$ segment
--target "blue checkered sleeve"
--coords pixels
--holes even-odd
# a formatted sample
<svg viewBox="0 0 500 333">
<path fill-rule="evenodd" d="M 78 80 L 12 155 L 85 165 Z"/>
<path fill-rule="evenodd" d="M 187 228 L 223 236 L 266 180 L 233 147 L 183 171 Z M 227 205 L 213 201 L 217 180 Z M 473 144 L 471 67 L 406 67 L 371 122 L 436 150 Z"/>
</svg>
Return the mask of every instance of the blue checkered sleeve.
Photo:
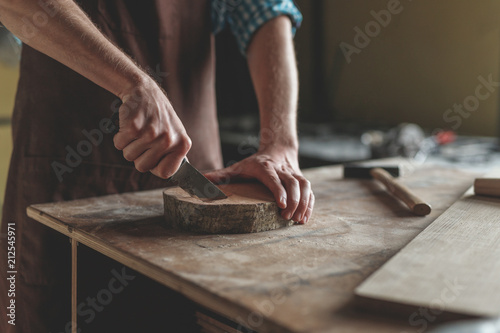
<svg viewBox="0 0 500 333">
<path fill-rule="evenodd" d="M 292 33 L 295 34 L 296 28 L 299 27 L 302 21 L 302 15 L 293 0 L 211 0 L 212 30 L 215 35 L 225 28 L 227 23 L 236 38 L 239 48 L 243 55 L 246 55 L 246 50 L 250 42 L 253 35 L 264 23 L 273 18 L 282 15 L 286 15 L 292 20 Z"/>
</svg>

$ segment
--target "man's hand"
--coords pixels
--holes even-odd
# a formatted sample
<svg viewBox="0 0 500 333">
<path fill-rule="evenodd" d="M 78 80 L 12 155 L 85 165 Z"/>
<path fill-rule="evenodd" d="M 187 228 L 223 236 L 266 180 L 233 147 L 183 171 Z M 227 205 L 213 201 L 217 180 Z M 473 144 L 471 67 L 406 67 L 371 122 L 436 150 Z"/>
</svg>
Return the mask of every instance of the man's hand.
<svg viewBox="0 0 500 333">
<path fill-rule="evenodd" d="M 304 178 L 298 166 L 297 159 L 297 152 L 289 149 L 269 149 L 266 151 L 260 151 L 253 155 L 224 169 L 215 171 L 205 174 L 206 177 L 215 182 L 224 182 L 228 179 L 257 179 L 269 188 L 272 192 L 278 205 L 282 210 L 282 218 L 289 219 L 304 224 L 309 220 L 313 210 L 315 198 L 312 192 L 310 182 Z"/>
<path fill-rule="evenodd" d="M 124 158 L 129 161 L 133 161 L 137 170 L 141 172 L 146 172 L 150 171 L 155 175 L 162 178 L 167 178 L 176 172 L 191 146 L 191 141 L 186 133 L 185 129 L 166 96 L 153 80 L 147 80 L 145 84 L 140 84 L 129 93 L 125 93 L 119 111 L 120 131 L 114 136 L 114 143 L 116 148 L 123 151 Z"/>
<path fill-rule="evenodd" d="M 254 35 L 247 49 L 247 59 L 259 106 L 261 132 L 260 136 L 259 151 L 254 155 L 225 169 L 206 174 L 209 178 L 217 182 L 223 181 L 227 177 L 254 178 L 259 180 L 271 190 L 279 206 L 282 210 L 282 216 L 287 219 L 291 219 L 300 223 L 306 223 L 311 216 L 315 200 L 309 181 L 304 178 L 299 168 L 298 161 L 298 141 L 296 127 L 296 116 L 298 93 L 298 78 L 291 31 L 291 20 L 286 16 L 278 16 L 262 25 Z"/>
<path fill-rule="evenodd" d="M 159 177 L 166 178 L 176 171 L 191 145 L 191 141 L 166 96 L 153 80 L 124 53 L 116 47 L 102 34 L 73 0 L 50 1 L 44 4 L 52 9 L 53 15 L 47 22 L 37 27 L 36 33 L 26 31 L 24 19 L 34 17 L 40 12 L 39 0 L 22 0 L 16 1 L 0 0 L 0 21 L 26 44 L 64 64 L 120 98 L 123 103 L 120 109 L 120 130 L 114 139 L 115 146 L 123 151 L 125 158 L 134 162 L 138 171 L 150 171 Z"/>
</svg>

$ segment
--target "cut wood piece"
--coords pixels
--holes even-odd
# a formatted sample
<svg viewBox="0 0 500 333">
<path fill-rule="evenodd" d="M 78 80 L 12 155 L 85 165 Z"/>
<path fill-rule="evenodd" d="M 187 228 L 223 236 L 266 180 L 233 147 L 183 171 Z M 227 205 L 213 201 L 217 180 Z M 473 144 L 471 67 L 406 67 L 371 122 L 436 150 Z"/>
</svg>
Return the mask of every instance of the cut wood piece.
<svg viewBox="0 0 500 333">
<path fill-rule="evenodd" d="M 474 188 L 475 194 L 479 195 L 483 195 L 500 197 L 500 179 L 490 178 L 476 178 L 474 184 Z"/>
<path fill-rule="evenodd" d="M 392 310 L 397 310 L 392 306 L 400 303 L 400 309 L 408 309 L 408 305 L 427 308 L 435 314 L 444 312 L 454 314 L 488 317 L 500 316 L 500 243 L 500 199 L 487 197 L 475 196 L 471 188 L 462 198 L 455 203 L 404 248 L 356 289 L 356 294 L 366 299 L 371 304 L 383 309 L 382 303 Z M 491 177 L 500 176 L 500 172 L 494 172 Z"/>
<path fill-rule="evenodd" d="M 203 233 L 249 233 L 270 230 L 292 225 L 293 221 L 282 218 L 277 205 L 270 191 L 261 184 L 253 183 L 238 184 L 220 185 L 221 190 L 229 197 L 225 199 L 210 201 L 203 201 L 197 197 L 193 197 L 179 187 L 169 188 L 163 192 L 164 200 L 165 219 L 168 227 Z"/>
</svg>

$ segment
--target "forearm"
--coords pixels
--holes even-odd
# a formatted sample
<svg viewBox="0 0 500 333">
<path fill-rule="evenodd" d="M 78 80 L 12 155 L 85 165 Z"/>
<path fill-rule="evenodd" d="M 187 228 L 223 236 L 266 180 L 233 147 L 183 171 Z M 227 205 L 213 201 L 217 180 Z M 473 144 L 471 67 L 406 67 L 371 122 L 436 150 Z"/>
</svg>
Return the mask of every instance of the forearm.
<svg viewBox="0 0 500 333">
<path fill-rule="evenodd" d="M 48 4 L 55 6 L 49 18 L 42 23 L 38 22 L 36 35 L 26 29 L 26 21 L 44 12 L 38 0 L 0 0 L 0 21 L 26 44 L 66 65 L 120 98 L 123 103 L 119 109 L 120 130 L 113 138 L 116 149 L 123 150 L 124 158 L 135 163 L 136 169 L 142 172 L 149 171 L 162 178 L 168 178 L 175 172 L 191 147 L 191 141 L 170 102 L 158 85 L 125 54 L 111 43 L 94 25 L 87 16 L 72 0 L 44 1 L 45 8 Z"/>
<path fill-rule="evenodd" d="M 260 113 L 261 135 L 260 149 L 264 150 L 270 147 L 287 148 L 298 151 L 298 143 L 296 125 L 296 115 L 298 95 L 298 77 L 291 30 L 291 22 L 287 16 L 279 16 L 265 23 L 255 34 L 248 48 L 247 53 L 248 64 L 258 101 Z"/>
<path fill-rule="evenodd" d="M 47 16 L 46 24 L 38 24 L 35 31 L 30 31 L 27 26 L 26 20 L 32 20 L 34 13 L 45 13 L 37 0 L 22 0 L 16 1 L 0 0 L 0 21 L 26 44 L 51 57 L 74 70 L 100 86 L 121 98 L 130 91 L 139 83 L 150 83 L 149 77 L 126 55 L 109 41 L 95 26 L 81 9 L 72 0 L 46 1 L 50 6 L 54 6 L 52 12 L 54 16 Z"/>
<path fill-rule="evenodd" d="M 311 216 L 315 199 L 310 183 L 301 173 L 298 161 L 298 143 L 296 125 L 297 118 L 298 78 L 291 32 L 291 23 L 287 16 L 279 16 L 265 23 L 255 34 L 247 50 L 247 56 L 250 72 L 258 100 L 261 121 L 261 130 L 259 151 L 251 156 L 224 169 L 207 174 L 210 179 L 217 182 L 234 177 L 259 179 L 272 193 L 278 205 L 282 209 L 281 214 L 284 219 L 292 219 L 300 223 L 306 223 Z"/>
</svg>

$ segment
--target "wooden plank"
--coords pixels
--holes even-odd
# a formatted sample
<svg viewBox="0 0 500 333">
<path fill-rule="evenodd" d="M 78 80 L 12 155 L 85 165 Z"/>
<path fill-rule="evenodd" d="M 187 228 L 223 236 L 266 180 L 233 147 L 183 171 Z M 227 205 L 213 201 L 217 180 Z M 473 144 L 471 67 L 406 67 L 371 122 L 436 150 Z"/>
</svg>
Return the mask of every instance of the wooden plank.
<svg viewBox="0 0 500 333">
<path fill-rule="evenodd" d="M 220 327 L 216 326 L 211 323 L 198 318 L 196 321 L 197 323 L 201 328 L 203 333 L 230 333 L 225 330 L 221 329 Z"/>
<path fill-rule="evenodd" d="M 136 257 L 135 253 L 127 251 L 122 251 L 110 245 L 107 240 L 95 236 L 77 228 L 70 227 L 33 207 L 28 207 L 27 212 L 28 216 L 53 229 L 113 259 L 149 277 L 154 280 L 182 293 L 191 299 L 208 308 L 211 308 L 232 318 L 245 314 L 248 310 L 244 309 L 213 293 L 209 290 L 202 288 L 178 275 L 163 270 L 147 261 Z M 163 222 L 163 216 L 157 216 L 154 220 L 149 217 L 145 220 L 140 219 L 136 220 L 137 224 L 133 223 L 134 228 L 140 227 L 150 231 L 152 226 L 159 226 L 157 231 L 160 235 L 166 229 L 160 226 Z M 141 193 L 161 198 L 161 190 L 154 190 Z M 116 221 L 108 221 L 110 227 L 117 226 Z M 270 327 L 279 331 L 272 323 L 268 323 Z M 124 225 L 128 225 L 125 221 Z M 99 225 L 98 229 L 102 229 Z"/>
<path fill-rule="evenodd" d="M 378 300 L 378 307 L 385 302 L 429 308 L 435 313 L 447 312 L 475 316 L 494 317 L 500 315 L 500 199 L 474 195 L 472 187 L 461 199 L 456 202 L 411 242 L 356 289 L 356 294 L 371 300 Z M 491 177 L 500 176 L 500 170 L 488 176 Z"/>
<path fill-rule="evenodd" d="M 377 333 L 416 332 L 404 321 L 385 319 L 358 313 L 352 305 L 355 287 L 412 239 L 461 195 L 477 175 L 456 170 L 430 166 L 400 180 L 433 204 L 432 214 L 425 217 L 414 216 L 373 180 L 343 180 L 341 167 L 327 167 L 306 171 L 305 175 L 311 181 L 316 197 L 315 211 L 309 223 L 260 233 L 225 235 L 203 235 L 163 228 L 163 206 L 161 190 L 123 194 L 58 203 L 34 205 L 28 209 L 29 216 L 95 250 L 134 269 L 175 290 L 205 307 L 237 323 L 260 332 L 370 332 Z"/>
<path fill-rule="evenodd" d="M 77 333 L 78 329 L 77 328 L 77 249 L 78 243 L 75 239 L 71 239 L 72 257 L 72 280 L 71 287 L 72 285 L 71 296 L 72 329 L 72 333 Z"/>
<path fill-rule="evenodd" d="M 245 183 L 237 184 L 220 185 L 221 190 L 228 196 L 226 199 L 206 201 L 190 195 L 179 187 L 168 188 L 163 192 L 166 224 L 171 227 L 197 232 L 217 234 L 224 233 L 245 233 L 260 232 L 290 226 L 295 223 L 291 220 L 286 220 L 280 216 L 280 212 L 271 192 L 263 185 L 259 183 Z"/>
<path fill-rule="evenodd" d="M 196 314 L 197 321 L 203 326 L 206 323 L 214 327 L 216 327 L 224 332 L 231 333 L 241 333 L 245 332 L 249 333 L 254 332 L 246 327 L 240 327 L 240 329 L 237 328 L 238 325 L 233 323 L 228 324 L 223 322 L 217 318 L 212 315 L 207 314 L 197 311 Z"/>
</svg>

